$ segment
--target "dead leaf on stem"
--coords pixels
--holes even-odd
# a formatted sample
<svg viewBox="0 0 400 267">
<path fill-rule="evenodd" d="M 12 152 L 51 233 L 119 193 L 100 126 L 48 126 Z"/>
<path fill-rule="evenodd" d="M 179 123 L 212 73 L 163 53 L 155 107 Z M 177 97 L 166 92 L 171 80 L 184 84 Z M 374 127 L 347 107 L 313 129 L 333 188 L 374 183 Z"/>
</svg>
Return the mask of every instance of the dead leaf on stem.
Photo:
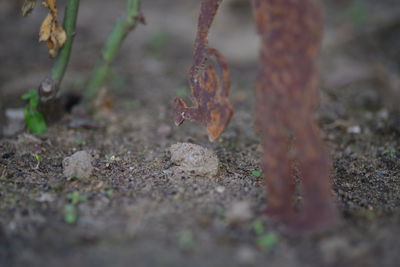
<svg viewBox="0 0 400 267">
<path fill-rule="evenodd" d="M 42 5 L 50 10 L 50 11 L 42 23 L 40 30 L 39 37 L 39 42 L 46 42 L 49 50 L 49 54 L 53 57 L 55 57 L 59 48 L 63 46 L 65 42 L 67 37 L 65 31 L 62 27 L 58 21 L 58 11 L 56 5 L 56 0 L 48 0 L 42 3 Z"/>
<path fill-rule="evenodd" d="M 36 0 L 25 0 L 21 9 L 22 11 L 22 15 L 25 16 L 29 15 L 34 8 L 36 3 Z"/>
<path fill-rule="evenodd" d="M 208 134 L 210 141 L 216 140 L 222 133 L 228 124 L 233 113 L 229 99 L 230 79 L 227 65 L 223 56 L 218 50 L 208 47 L 208 32 L 221 0 L 203 0 L 198 23 L 197 35 L 195 45 L 193 63 L 190 70 L 189 77 L 189 81 L 192 92 L 192 107 L 188 107 L 182 98 L 176 98 L 174 104 L 175 124 L 180 125 L 186 119 L 193 120 L 206 125 Z"/>
</svg>

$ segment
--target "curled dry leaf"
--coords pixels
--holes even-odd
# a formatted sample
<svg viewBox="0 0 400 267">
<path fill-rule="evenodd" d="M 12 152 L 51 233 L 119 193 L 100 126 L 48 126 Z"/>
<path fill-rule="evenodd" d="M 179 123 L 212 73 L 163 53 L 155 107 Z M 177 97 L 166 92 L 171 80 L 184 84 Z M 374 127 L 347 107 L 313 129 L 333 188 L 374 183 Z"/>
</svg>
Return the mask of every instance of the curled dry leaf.
<svg viewBox="0 0 400 267">
<path fill-rule="evenodd" d="M 208 47 L 208 32 L 218 8 L 222 0 L 203 0 L 200 13 L 194 51 L 193 65 L 191 67 L 189 74 L 189 83 L 192 93 L 191 101 L 193 106 L 189 108 L 182 98 L 176 98 L 174 104 L 175 124 L 179 125 L 183 123 L 185 119 L 194 120 L 206 125 L 209 138 L 212 141 L 216 140 L 221 134 L 229 122 L 233 112 L 229 99 L 230 79 L 227 65 L 225 59 L 218 50 Z"/>
<path fill-rule="evenodd" d="M 56 5 L 56 0 L 48 0 L 42 3 L 44 7 L 48 8 L 50 11 L 42 23 L 40 28 L 39 41 L 42 42 L 46 42 L 49 50 L 49 54 L 53 57 L 55 57 L 59 48 L 63 46 L 65 42 L 67 37 L 65 32 L 61 25 L 59 24 L 58 19 L 58 11 Z"/>
<path fill-rule="evenodd" d="M 24 2 L 21 11 L 22 9 L 22 15 L 25 16 L 29 15 L 35 6 L 36 2 L 36 0 L 25 0 Z"/>
<path fill-rule="evenodd" d="M 335 225 L 338 221 L 338 215 L 331 190 L 330 179 L 330 159 L 318 132 L 318 128 L 314 121 L 313 114 L 318 102 L 317 81 L 317 73 L 315 67 L 315 60 L 318 52 L 322 31 L 322 19 L 319 0 L 286 1 L 266 0 L 253 0 L 253 11 L 258 32 L 262 40 L 260 58 L 261 62 L 257 84 L 257 123 L 262 135 L 262 142 L 264 154 L 263 167 L 266 177 L 268 209 L 269 214 L 284 223 L 293 231 L 297 233 L 311 232 L 326 229 Z M 293 206 L 293 200 L 296 196 L 294 179 L 293 162 L 296 162 L 301 181 L 303 206 L 298 212 Z M 294 153 L 289 153 L 289 146 L 295 147 Z M 288 133 L 292 134 L 294 138 L 289 140 Z"/>
</svg>

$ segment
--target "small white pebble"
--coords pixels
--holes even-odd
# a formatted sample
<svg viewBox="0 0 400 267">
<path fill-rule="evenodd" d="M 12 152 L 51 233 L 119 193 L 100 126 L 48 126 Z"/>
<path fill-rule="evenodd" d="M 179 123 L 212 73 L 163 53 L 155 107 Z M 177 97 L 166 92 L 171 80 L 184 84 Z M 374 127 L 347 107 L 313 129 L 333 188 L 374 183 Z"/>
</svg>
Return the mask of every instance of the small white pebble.
<svg viewBox="0 0 400 267">
<path fill-rule="evenodd" d="M 357 125 L 356 126 L 352 126 L 347 129 L 347 133 L 358 134 L 362 133 L 361 132 L 361 127 Z"/>
<path fill-rule="evenodd" d="M 250 202 L 246 201 L 235 201 L 228 209 L 226 215 L 227 219 L 230 221 L 237 222 L 235 221 L 241 222 L 246 221 L 252 218 L 253 217 L 253 213 L 251 209 L 251 205 Z"/>
<path fill-rule="evenodd" d="M 225 187 L 223 186 L 218 186 L 214 189 L 219 193 L 223 193 L 225 191 Z"/>
</svg>

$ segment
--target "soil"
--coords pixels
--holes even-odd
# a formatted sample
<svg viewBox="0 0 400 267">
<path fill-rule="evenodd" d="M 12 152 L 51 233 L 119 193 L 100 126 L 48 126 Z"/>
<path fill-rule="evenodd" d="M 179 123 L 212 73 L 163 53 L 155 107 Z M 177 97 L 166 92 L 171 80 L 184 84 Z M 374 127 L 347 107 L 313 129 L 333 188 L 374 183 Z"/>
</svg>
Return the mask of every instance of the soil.
<svg viewBox="0 0 400 267">
<path fill-rule="evenodd" d="M 188 122 L 179 128 L 173 125 L 171 106 L 175 95 L 187 97 L 187 72 L 191 62 L 192 45 L 199 1 L 178 0 L 173 3 L 159 1 L 143 1 L 143 11 L 148 25 L 140 25 L 127 39 L 116 62 L 107 87 L 113 107 L 87 117 L 89 127 L 76 127 L 72 124 L 83 117 L 77 110 L 67 114 L 43 136 L 35 136 L 22 132 L 0 138 L 0 266 L 290 266 L 397 266 L 400 261 L 400 126 L 398 113 L 399 89 L 395 84 L 399 79 L 400 7 L 396 1 L 326 1 L 326 27 L 321 60 L 321 103 L 317 116 L 332 157 L 332 175 L 333 187 L 342 217 L 341 225 L 328 232 L 308 237 L 289 236 L 265 215 L 266 199 L 263 177 L 259 175 L 261 155 L 258 136 L 253 127 L 254 83 L 257 70 L 257 52 L 258 40 L 252 24 L 250 9 L 246 1 L 225 1 L 216 21 L 209 43 L 227 56 L 232 76 L 232 99 L 235 114 L 227 130 L 217 142 L 209 143 L 204 127 Z M 27 90 L 36 87 L 52 67 L 45 46 L 37 43 L 37 32 L 46 12 L 38 6 L 29 18 L 21 18 L 17 4 L 7 1 L 0 1 L 0 59 L 0 73 L 1 117 L 6 109 L 24 106 L 19 96 Z M 84 83 L 97 59 L 103 42 L 115 19 L 122 14 L 125 1 L 104 1 L 82 0 L 73 54 L 63 85 L 63 90 L 78 93 L 83 91 Z M 220 161 L 219 175 L 211 178 L 172 175 L 168 147 L 179 142 L 189 142 L 214 150 Z M 93 156 L 93 173 L 89 178 L 67 179 L 63 176 L 63 159 L 82 149 Z M 71 192 L 79 198 L 71 201 Z"/>
</svg>

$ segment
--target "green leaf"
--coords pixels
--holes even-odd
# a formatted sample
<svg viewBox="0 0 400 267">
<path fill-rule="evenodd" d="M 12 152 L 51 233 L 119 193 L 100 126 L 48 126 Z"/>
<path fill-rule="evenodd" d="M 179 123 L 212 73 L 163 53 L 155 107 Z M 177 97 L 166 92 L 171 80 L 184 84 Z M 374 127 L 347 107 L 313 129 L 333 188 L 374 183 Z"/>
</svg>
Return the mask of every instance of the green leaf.
<svg viewBox="0 0 400 267">
<path fill-rule="evenodd" d="M 262 250 L 266 250 L 269 249 L 278 243 L 279 239 L 278 235 L 274 233 L 268 233 L 268 234 L 261 236 L 256 240 L 257 244 Z"/>
<path fill-rule="evenodd" d="M 26 93 L 21 96 L 22 99 L 24 100 L 28 100 L 28 103 L 29 107 L 34 108 L 36 108 L 38 106 L 39 102 L 39 96 L 37 90 L 31 89 L 33 90 L 30 90 Z"/>
<path fill-rule="evenodd" d="M 260 235 L 264 233 L 264 228 L 263 223 L 261 219 L 257 219 L 253 221 L 251 225 L 253 230 L 256 234 L 256 235 Z"/>
<path fill-rule="evenodd" d="M 78 214 L 74 205 L 72 204 L 66 204 L 64 208 L 64 221 L 69 224 L 73 224 L 77 221 L 78 217 Z"/>
<path fill-rule="evenodd" d="M 262 172 L 257 170 L 254 170 L 250 173 L 254 176 L 257 177 L 261 177 L 262 176 Z"/>
<path fill-rule="evenodd" d="M 24 114 L 25 122 L 27 129 L 31 132 L 35 134 L 42 134 L 46 132 L 47 130 L 47 126 L 44 117 L 41 113 L 36 110 L 32 109 L 28 107 L 24 107 Z"/>
<path fill-rule="evenodd" d="M 72 205 L 75 205 L 79 203 L 79 202 L 83 202 L 87 200 L 87 197 L 83 195 L 82 195 L 77 191 L 75 191 L 67 195 L 67 198 L 71 200 Z"/>
<path fill-rule="evenodd" d="M 24 109 L 24 117 L 26 126 L 29 131 L 35 134 L 42 134 L 46 132 L 47 131 L 47 127 L 43 114 L 38 111 L 37 108 L 39 104 L 39 98 L 37 90 L 31 90 L 21 96 L 22 99 L 28 101 Z"/>
</svg>

